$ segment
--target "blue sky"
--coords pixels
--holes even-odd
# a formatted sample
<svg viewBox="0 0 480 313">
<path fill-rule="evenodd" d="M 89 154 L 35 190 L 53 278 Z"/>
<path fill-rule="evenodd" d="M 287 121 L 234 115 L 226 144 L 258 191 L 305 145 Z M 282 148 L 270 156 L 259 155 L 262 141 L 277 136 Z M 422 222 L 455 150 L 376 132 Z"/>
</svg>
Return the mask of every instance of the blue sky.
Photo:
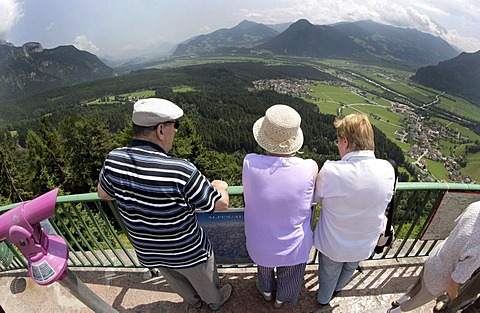
<svg viewBox="0 0 480 313">
<path fill-rule="evenodd" d="M 304 18 L 315 24 L 328 24 L 344 21 L 353 21 L 369 19 L 382 23 L 397 26 L 414 28 L 441 37 L 453 45 L 467 52 L 474 52 L 480 50 L 480 0 L 474 0 L 266 0 L 166 0 L 162 1 L 132 0 L 0 0 L 0 40 L 5 40 L 19 46 L 32 41 L 41 43 L 44 48 L 52 48 L 62 45 L 74 44 L 77 48 L 91 52 L 101 56 L 109 56 L 119 58 L 135 55 L 137 51 L 162 42 L 178 43 L 197 35 L 204 34 L 223 28 L 230 28 L 245 20 L 268 24 L 291 22 Z"/>
</svg>

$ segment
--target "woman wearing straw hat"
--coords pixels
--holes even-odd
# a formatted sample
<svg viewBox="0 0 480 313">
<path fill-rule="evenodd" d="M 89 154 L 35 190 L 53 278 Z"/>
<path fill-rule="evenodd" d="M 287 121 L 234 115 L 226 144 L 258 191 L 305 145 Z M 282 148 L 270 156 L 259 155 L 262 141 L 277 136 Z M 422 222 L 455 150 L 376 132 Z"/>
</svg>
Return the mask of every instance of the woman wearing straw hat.
<svg viewBox="0 0 480 313">
<path fill-rule="evenodd" d="M 275 307 L 280 308 L 284 302 L 296 303 L 303 282 L 305 269 L 313 242 L 313 234 L 310 226 L 311 208 L 318 165 L 311 159 L 305 160 L 294 155 L 303 146 L 303 133 L 300 127 L 301 117 L 294 109 L 286 105 L 278 104 L 267 109 L 265 116 L 256 121 L 253 127 L 253 134 L 257 143 L 266 151 L 266 155 L 248 154 L 243 161 L 243 182 L 245 205 L 245 228 L 247 249 L 251 258 L 257 265 L 257 287 L 265 300 L 270 301 L 275 290 Z"/>
</svg>

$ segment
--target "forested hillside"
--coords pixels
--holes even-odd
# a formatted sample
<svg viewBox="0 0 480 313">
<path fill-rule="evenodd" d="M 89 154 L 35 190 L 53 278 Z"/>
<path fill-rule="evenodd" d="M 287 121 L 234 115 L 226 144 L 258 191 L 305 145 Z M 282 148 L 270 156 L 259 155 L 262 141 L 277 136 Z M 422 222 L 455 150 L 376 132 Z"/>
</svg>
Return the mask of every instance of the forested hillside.
<svg viewBox="0 0 480 313">
<path fill-rule="evenodd" d="M 184 109 L 185 115 L 172 152 L 175 156 L 186 158 L 195 163 L 203 173 L 212 179 L 220 178 L 232 185 L 241 185 L 241 164 L 246 152 L 262 152 L 253 140 L 252 127 L 255 120 L 264 115 L 266 109 L 272 105 L 282 103 L 294 107 L 301 115 L 305 141 L 302 157 L 315 159 L 321 166 L 326 159 L 335 159 L 339 157 L 333 141 L 337 136 L 332 124 L 335 116 L 320 114 L 315 105 L 296 98 L 270 91 L 252 91 L 248 89 L 253 79 L 286 77 L 326 79 L 322 73 L 310 68 L 252 66 L 251 64 L 225 64 L 221 65 L 207 65 L 161 71 L 155 70 L 138 72 L 119 79 L 106 80 L 94 85 L 89 84 L 63 89 L 63 101 L 68 98 L 72 103 L 65 102 L 56 110 L 50 109 L 49 113 L 38 118 L 6 124 L 3 128 L 0 149 L 2 164 L 0 171 L 0 204 L 29 199 L 55 187 L 60 187 L 62 193 L 81 193 L 95 191 L 99 172 L 105 156 L 112 148 L 128 144 L 131 137 L 130 119 L 133 101 L 127 101 L 117 104 L 82 105 L 86 100 L 109 94 L 119 94 L 124 92 L 152 88 L 157 96 L 166 98 L 176 103 Z M 376 131 L 377 156 L 392 158 L 403 165 L 403 152 L 380 132 Z M 176 93 L 170 88 L 181 83 L 194 87 L 195 91 Z M 52 99 L 51 95 L 40 96 Z"/>
<path fill-rule="evenodd" d="M 436 66 L 432 66 L 422 67 L 417 70 L 416 74 L 411 79 L 422 84 L 451 94 L 460 96 L 474 104 L 480 107 L 480 89 L 479 85 L 480 75 L 480 51 L 473 53 L 462 53 L 457 57 L 440 63 Z"/>
</svg>

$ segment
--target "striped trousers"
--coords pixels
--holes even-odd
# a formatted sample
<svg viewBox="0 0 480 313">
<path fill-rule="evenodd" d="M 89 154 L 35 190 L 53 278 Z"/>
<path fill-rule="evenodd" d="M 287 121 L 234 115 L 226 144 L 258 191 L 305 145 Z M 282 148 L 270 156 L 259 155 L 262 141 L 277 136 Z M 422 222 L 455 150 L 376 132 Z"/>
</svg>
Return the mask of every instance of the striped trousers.
<svg viewBox="0 0 480 313">
<path fill-rule="evenodd" d="M 263 292 L 271 292 L 275 291 L 277 300 L 281 302 L 288 302 L 295 306 L 304 281 L 306 262 L 292 266 L 283 266 L 275 268 L 272 267 L 257 266 L 257 277 L 259 285 L 259 289 Z M 275 270 L 276 268 L 276 278 L 275 275 Z"/>
</svg>

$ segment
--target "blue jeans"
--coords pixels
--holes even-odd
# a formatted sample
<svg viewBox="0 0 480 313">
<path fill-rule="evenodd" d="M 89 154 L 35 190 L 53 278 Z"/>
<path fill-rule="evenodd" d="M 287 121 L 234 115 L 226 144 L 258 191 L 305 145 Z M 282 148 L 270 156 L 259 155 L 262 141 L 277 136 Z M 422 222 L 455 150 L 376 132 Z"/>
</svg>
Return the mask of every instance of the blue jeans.
<svg viewBox="0 0 480 313">
<path fill-rule="evenodd" d="M 343 289 L 359 265 L 359 262 L 336 262 L 319 252 L 319 266 L 318 275 L 319 289 L 317 297 L 317 301 L 321 304 L 326 304 L 330 302 L 334 291 L 339 291 Z"/>
</svg>

